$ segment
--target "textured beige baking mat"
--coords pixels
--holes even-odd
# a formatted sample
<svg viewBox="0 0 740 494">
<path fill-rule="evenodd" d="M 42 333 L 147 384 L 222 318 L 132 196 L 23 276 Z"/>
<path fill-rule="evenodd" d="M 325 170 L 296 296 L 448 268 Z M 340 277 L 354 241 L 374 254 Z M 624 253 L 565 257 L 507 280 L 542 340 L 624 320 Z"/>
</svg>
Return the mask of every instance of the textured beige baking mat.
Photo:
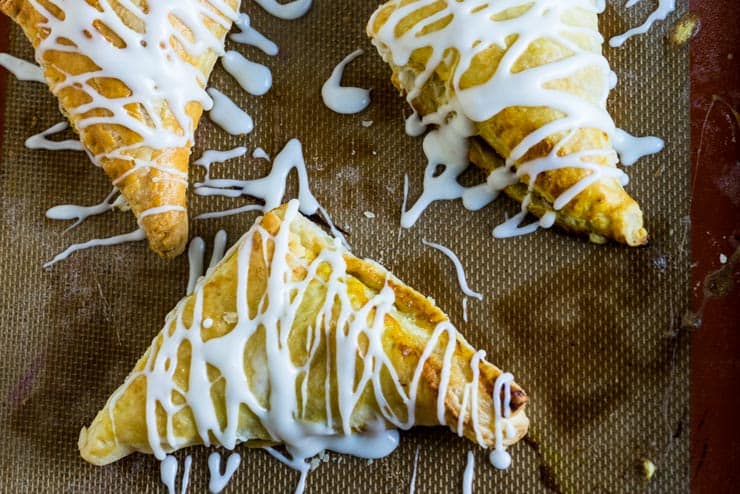
<svg viewBox="0 0 740 494">
<path fill-rule="evenodd" d="M 279 44 L 281 52 L 275 59 L 242 45 L 235 48 L 273 69 L 274 87 L 265 97 L 248 97 L 219 66 L 210 83 L 230 95 L 253 115 L 257 130 L 245 138 L 230 137 L 205 118 L 197 133 L 195 158 L 204 150 L 262 146 L 273 155 L 293 136 L 303 141 L 313 192 L 346 232 L 355 254 L 378 260 L 414 287 L 436 299 L 476 347 L 486 349 L 491 360 L 514 374 L 530 395 L 531 428 L 527 440 L 512 448 L 513 466 L 506 472 L 491 468 L 485 452 L 441 427 L 403 432 L 401 446 L 391 456 L 374 462 L 335 455 L 309 475 L 307 492 L 403 492 L 409 490 L 415 450 L 419 449 L 416 492 L 459 492 L 467 451 L 473 449 L 476 459 L 475 492 L 678 492 L 688 489 L 688 342 L 675 331 L 688 299 L 687 223 L 689 182 L 688 58 L 686 49 L 673 49 L 665 40 L 670 24 L 660 24 L 647 35 L 631 39 L 623 49 L 605 51 L 621 80 L 608 103 L 618 125 L 636 134 L 654 133 L 666 139 L 666 150 L 631 167 L 629 190 L 643 206 L 652 240 L 647 248 L 631 249 L 614 245 L 596 246 L 553 230 L 508 240 L 492 239 L 491 229 L 519 207 L 505 197 L 480 212 L 467 212 L 459 202 L 434 204 L 415 227 L 397 238 L 404 174 L 409 173 L 412 199 L 420 192 L 424 164 L 420 138 L 407 137 L 403 130 L 405 103 L 389 84 L 389 71 L 364 36 L 365 23 L 378 1 L 318 0 L 306 17 L 293 22 L 274 19 L 249 1 L 242 8 L 252 16 L 252 24 Z M 129 213 L 111 212 L 64 234 L 65 224 L 45 219 L 45 209 L 61 203 L 96 204 L 110 191 L 108 181 L 80 152 L 28 151 L 23 140 L 61 120 L 55 99 L 39 84 L 17 82 L 9 75 L 0 168 L 0 432 L 0 492 L 163 492 L 156 459 L 138 454 L 101 469 L 87 464 L 78 455 L 77 436 L 131 369 L 187 287 L 188 257 L 165 263 L 140 243 L 84 251 L 45 271 L 41 265 L 71 243 L 131 231 L 136 223 Z M 299 475 L 262 451 L 237 447 L 244 460 L 226 492 L 293 492 Z M 367 52 L 346 69 L 345 84 L 372 88 L 372 105 L 360 115 L 340 117 L 321 103 L 320 88 L 336 63 L 358 47 Z M 484 301 L 469 300 L 470 323 L 463 323 L 461 299 L 451 263 L 438 252 L 422 246 L 421 239 L 444 243 L 461 256 L 471 287 L 484 293 Z M 644 20 L 653 4 L 647 1 L 627 12 L 621 2 L 610 2 L 600 24 L 607 37 Z M 209 240 L 220 227 L 226 229 L 232 242 L 252 225 L 256 212 L 218 220 L 192 220 L 192 232 Z M 246 157 L 214 169 L 214 175 L 246 178 L 266 175 L 269 164 Z M 194 455 L 190 492 L 206 492 L 208 448 L 192 448 L 177 455 Z M 242 205 L 247 200 L 191 198 L 191 214 Z M 31 49 L 16 27 L 11 30 L 11 52 L 30 60 Z M 652 460 L 658 468 L 651 482 L 643 479 L 642 459 Z M 203 178 L 203 169 L 194 169 L 190 180 Z"/>
</svg>

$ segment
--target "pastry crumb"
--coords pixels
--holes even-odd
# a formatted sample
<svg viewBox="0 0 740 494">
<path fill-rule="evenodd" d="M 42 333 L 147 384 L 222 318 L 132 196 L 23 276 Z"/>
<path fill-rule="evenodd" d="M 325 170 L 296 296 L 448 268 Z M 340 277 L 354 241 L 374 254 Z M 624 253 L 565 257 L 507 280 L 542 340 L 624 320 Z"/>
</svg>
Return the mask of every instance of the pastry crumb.
<svg viewBox="0 0 740 494">
<path fill-rule="evenodd" d="M 372 219 L 376 217 L 376 214 L 370 211 L 364 211 L 363 214 L 366 218 Z"/>
<path fill-rule="evenodd" d="M 652 461 L 648 459 L 644 459 L 642 465 L 643 469 L 643 473 L 646 480 L 650 480 L 654 475 L 656 470 L 656 466 Z"/>
<path fill-rule="evenodd" d="M 720 263 L 722 264 L 726 264 L 728 260 L 727 256 L 725 254 L 721 253 L 720 252 L 719 259 Z"/>
<path fill-rule="evenodd" d="M 235 312 L 227 312 L 223 314 L 222 319 L 226 322 L 232 324 L 236 323 L 238 320 L 238 314 Z"/>
<path fill-rule="evenodd" d="M 672 28 L 669 36 L 670 42 L 677 47 L 684 45 L 699 32 L 701 26 L 699 16 L 693 13 L 688 13 L 677 21 Z"/>
<path fill-rule="evenodd" d="M 363 120 L 361 123 L 363 127 L 368 128 L 372 126 L 374 122 L 373 120 Z"/>
<path fill-rule="evenodd" d="M 376 156 L 377 155 L 377 151 L 374 150 L 371 152 L 373 156 Z"/>
</svg>

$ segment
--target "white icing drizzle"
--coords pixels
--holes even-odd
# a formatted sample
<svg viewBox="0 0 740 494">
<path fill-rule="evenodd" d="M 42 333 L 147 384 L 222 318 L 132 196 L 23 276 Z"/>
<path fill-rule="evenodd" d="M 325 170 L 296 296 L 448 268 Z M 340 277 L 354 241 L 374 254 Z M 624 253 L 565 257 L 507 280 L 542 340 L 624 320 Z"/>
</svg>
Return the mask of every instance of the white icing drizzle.
<svg viewBox="0 0 740 494">
<path fill-rule="evenodd" d="M 402 218 L 405 213 L 407 205 L 409 189 L 409 183 L 408 174 L 404 174 L 403 196 L 401 208 L 401 214 Z M 399 227 L 398 233 L 397 240 L 400 240 L 402 234 L 403 228 L 402 223 Z"/>
<path fill-rule="evenodd" d="M 189 267 L 189 278 L 186 291 L 186 295 L 190 294 L 201 277 L 208 273 L 204 271 L 204 259 L 206 246 L 204 240 L 200 237 L 195 237 L 190 242 L 188 251 Z M 208 272 L 220 262 L 224 255 L 227 239 L 227 233 L 223 230 L 219 230 L 214 237 L 213 246 L 214 244 L 212 255 L 208 267 Z M 210 327 L 213 322 L 209 319 L 204 322 L 204 327 Z"/>
<path fill-rule="evenodd" d="M 191 294 L 195 286 L 197 281 L 203 274 L 203 266 L 205 250 L 205 241 L 200 237 L 196 237 L 191 240 L 188 250 L 189 270 L 189 277 L 186 291 L 186 295 Z"/>
<path fill-rule="evenodd" d="M 370 91 L 366 89 L 355 87 L 347 87 L 340 85 L 345 67 L 356 58 L 364 54 L 364 50 L 358 49 L 343 59 L 333 70 L 330 77 L 326 80 L 322 87 L 321 93 L 324 104 L 333 111 L 340 114 L 352 114 L 360 112 L 366 108 L 370 102 Z"/>
<path fill-rule="evenodd" d="M 429 242 L 423 239 L 422 238 L 422 243 L 427 246 L 435 249 L 441 252 L 452 261 L 455 268 L 459 286 L 464 295 L 475 298 L 479 300 L 483 300 L 483 295 L 472 290 L 467 283 L 465 272 L 459 257 L 451 250 L 445 246 L 437 243 Z"/>
<path fill-rule="evenodd" d="M 480 209 L 494 199 L 502 189 L 527 177 L 529 187 L 526 204 L 540 173 L 566 168 L 580 168 L 591 172 L 555 200 L 554 209 L 559 210 L 587 187 L 598 180 L 615 179 L 625 186 L 629 179 L 621 170 L 613 166 L 618 160 L 615 151 L 603 149 L 588 149 L 561 156 L 559 152 L 580 127 L 600 129 L 614 140 L 616 128 L 606 109 L 609 82 L 615 80 L 606 60 L 600 52 L 583 48 L 572 40 L 572 36 L 589 37 L 593 46 L 598 46 L 604 41 L 597 29 L 575 26 L 568 23 L 567 10 L 578 9 L 596 14 L 603 10 L 605 3 L 591 0 L 504 0 L 489 2 L 472 0 L 446 1 L 444 8 L 437 8 L 438 0 L 421 0 L 408 3 L 395 0 L 396 8 L 379 30 L 373 42 L 383 57 L 398 67 L 406 67 L 414 50 L 429 48 L 430 56 L 424 71 L 416 77 L 409 71 L 401 71 L 399 79 L 407 92 L 407 101 L 412 102 L 441 63 L 447 62 L 452 48 L 460 57 L 452 68 L 450 101 L 422 119 L 414 112 L 406 121 L 406 132 L 411 135 L 421 134 L 426 126 L 432 124 L 437 126 L 424 137 L 424 151 L 428 161 L 425 173 L 423 192 L 411 209 L 403 211 L 401 225 L 408 229 L 433 201 L 463 198 L 464 206 L 470 209 Z M 494 172 L 485 185 L 466 189 L 456 180 L 468 166 L 468 138 L 474 134 L 473 122 L 487 121 L 507 107 L 550 107 L 564 115 L 532 132 L 513 148 L 499 176 Z M 574 94 L 547 86 L 549 82 L 563 78 L 586 68 L 600 72 L 604 80 L 603 89 L 593 103 Z M 569 50 L 573 55 L 554 62 L 518 72 L 513 71 L 514 66 L 533 41 L 546 37 Z M 507 50 L 489 81 L 472 87 L 462 88 L 460 82 L 476 57 L 492 45 Z M 546 137 L 558 134 L 564 136 L 547 156 L 519 163 L 532 148 Z M 526 214 L 524 210 L 503 224 L 495 236 L 528 233 L 537 229 L 537 223 L 517 228 Z M 410 13 L 432 7 L 438 10 L 397 37 L 396 28 Z M 497 22 L 492 17 L 510 8 L 528 6 L 518 18 Z M 443 29 L 424 31 L 428 26 L 447 18 L 449 22 Z M 609 167 L 589 161 L 596 158 L 608 161 Z M 632 150 L 622 147 L 621 151 L 630 159 Z M 370 21 L 370 27 L 375 24 L 375 14 Z M 516 172 L 509 171 L 518 163 Z M 553 216 L 548 214 L 546 225 Z"/>
<path fill-rule="evenodd" d="M 0 65 L 13 74 L 18 80 L 25 81 L 29 81 L 45 83 L 43 71 L 39 66 L 35 64 L 6 53 L 0 53 Z"/>
<path fill-rule="evenodd" d="M 272 161 L 268 153 L 261 147 L 257 147 L 252 153 L 252 157 L 256 159 L 263 159 L 268 161 Z"/>
<path fill-rule="evenodd" d="M 222 259 L 224 256 L 227 240 L 227 233 L 223 230 L 219 230 L 215 235 L 213 244 L 214 244 L 212 255 L 209 264 L 208 269 L 209 271 L 215 267 Z"/>
<path fill-rule="evenodd" d="M 254 128 L 252 117 L 239 107 L 236 103 L 223 93 L 213 88 L 208 88 L 207 91 L 213 101 L 213 105 L 209 113 L 209 118 L 216 124 L 231 135 L 238 135 L 249 134 Z"/>
<path fill-rule="evenodd" d="M 234 23 L 240 31 L 239 33 L 233 33 L 228 37 L 233 41 L 242 44 L 250 45 L 256 47 L 266 54 L 272 56 L 277 55 L 279 50 L 278 46 L 255 29 L 251 25 L 249 16 L 245 13 L 240 13 Z"/>
<path fill-rule="evenodd" d="M 192 462 L 192 458 L 189 454 L 184 461 L 184 466 L 181 484 L 181 494 L 187 494 L 187 489 L 189 485 L 189 479 L 191 468 Z"/>
<path fill-rule="evenodd" d="M 221 456 L 218 452 L 214 452 L 209 455 L 208 462 L 208 466 L 210 475 L 209 480 L 209 491 L 214 494 L 218 494 L 224 489 L 239 466 L 241 462 L 241 456 L 237 453 L 233 453 L 228 457 L 223 474 L 221 472 Z"/>
<path fill-rule="evenodd" d="M 263 205 L 249 205 L 225 211 L 203 214 L 196 217 L 202 219 L 226 216 L 243 212 L 259 210 L 265 212 L 275 208 L 280 205 L 285 195 L 287 178 L 290 172 L 295 168 L 298 178 L 298 196 L 303 214 L 310 215 L 317 213 L 320 206 L 310 190 L 307 171 L 303 155 L 301 142 L 296 139 L 291 139 L 279 154 L 275 157 L 271 171 L 267 176 L 258 179 L 248 180 L 226 179 L 215 179 L 210 177 L 210 164 L 219 161 L 246 154 L 246 148 L 236 148 L 223 154 L 205 154 L 194 164 L 206 167 L 208 171 L 203 182 L 196 183 L 194 187 L 197 195 L 209 196 L 215 195 L 233 198 L 244 196 L 254 197 L 263 201 Z"/>
<path fill-rule="evenodd" d="M 272 15 L 279 18 L 287 20 L 294 20 L 305 15 L 310 8 L 313 0 L 292 0 L 286 3 L 281 3 L 276 0 L 255 0 L 260 6 Z"/>
<path fill-rule="evenodd" d="M 620 156 L 622 164 L 626 166 L 630 166 L 634 164 L 643 157 L 661 152 L 664 148 L 664 141 L 659 138 L 651 136 L 643 137 L 637 137 L 633 136 L 621 129 L 616 129 L 613 142 L 615 148 Z"/>
<path fill-rule="evenodd" d="M 116 197 L 118 190 L 115 188 L 108 194 L 104 200 L 97 204 L 92 206 L 82 206 L 69 204 L 54 206 L 46 211 L 46 217 L 53 220 L 77 220 L 63 231 L 66 232 L 78 226 L 89 217 L 99 215 L 111 210 L 116 206 L 118 200 Z"/>
<path fill-rule="evenodd" d="M 160 462 L 160 477 L 161 481 L 167 488 L 169 494 L 176 494 L 176 478 L 178 467 L 179 467 L 177 459 L 173 455 L 168 455 Z"/>
<path fill-rule="evenodd" d="M 409 136 L 416 137 L 422 135 L 426 130 L 427 126 L 422 122 L 421 118 L 415 109 L 405 120 L 405 131 Z"/>
<path fill-rule="evenodd" d="M 95 239 L 82 243 L 73 244 L 61 253 L 56 255 L 53 259 L 44 264 L 43 267 L 47 268 L 67 258 L 75 252 L 99 246 L 109 246 L 144 240 L 146 237 L 145 232 L 140 227 L 138 229 L 128 233 L 100 239 Z"/>
<path fill-rule="evenodd" d="M 176 494 L 176 478 L 179 467 L 178 460 L 173 455 L 168 455 L 163 458 L 160 464 L 160 477 L 161 481 L 167 488 L 169 494 Z M 183 473 L 181 483 L 180 494 L 186 494 L 189 483 L 189 477 L 192 464 L 192 458 L 189 454 L 184 461 Z"/>
<path fill-rule="evenodd" d="M 155 166 L 149 161 L 132 158 L 138 148 L 146 146 L 155 150 L 184 147 L 193 143 L 194 123 L 185 110 L 188 103 L 197 102 L 206 110 L 211 109 L 212 101 L 204 89 L 207 77 L 200 69 L 179 55 L 175 46 L 179 46 L 189 57 L 198 57 L 209 51 L 219 55 L 223 53 L 223 42 L 210 31 L 205 21 L 213 22 L 228 30 L 238 14 L 223 0 L 165 0 L 146 3 L 146 7 L 126 1 L 122 4 L 108 0 L 93 2 L 69 2 L 53 4 L 65 13 L 60 20 L 39 0 L 29 0 L 30 4 L 45 19 L 37 28 L 48 32 L 48 36 L 41 40 L 36 50 L 36 59 L 43 60 L 47 51 L 84 53 L 100 70 L 79 74 L 63 73 L 64 79 L 50 89 L 57 95 L 71 87 L 82 89 L 89 97 L 89 101 L 69 110 L 76 120 L 76 130 L 83 135 L 90 126 L 103 124 L 122 126 L 139 135 L 142 139 L 136 144 L 107 153 L 91 156 L 94 163 L 100 165 L 103 159 L 122 159 L 134 162 L 134 169 L 142 167 L 156 167 L 181 179 L 182 174 L 170 167 Z M 98 93 L 95 82 L 101 78 L 118 79 L 130 89 L 131 96 L 119 98 L 107 98 Z M 109 42 L 92 26 L 103 25 L 113 32 L 125 47 L 121 48 Z M 140 119 L 126 108 L 133 104 L 139 104 L 147 118 Z M 124 22 L 118 15 L 122 7 L 136 20 Z M 173 27 L 173 17 L 191 34 L 187 36 Z M 176 125 L 165 125 L 165 118 L 174 119 Z"/>
<path fill-rule="evenodd" d="M 466 324 L 467 323 L 469 322 L 468 317 L 468 298 L 464 297 L 462 301 L 463 315 L 463 320 Z"/>
<path fill-rule="evenodd" d="M 249 60 L 238 52 L 232 50 L 226 52 L 221 59 L 222 64 L 224 68 L 237 82 L 245 91 L 252 95 L 259 96 L 266 94 L 272 86 L 272 75 L 269 68 L 261 64 Z"/>
<path fill-rule="evenodd" d="M 291 225 L 298 215 L 300 203 L 292 199 L 288 204 L 278 231 L 272 235 L 260 225 L 253 227 L 230 251 L 237 261 L 235 327 L 225 335 L 204 340 L 199 329 L 203 324 L 203 280 L 195 284 L 191 306 L 186 298 L 168 315 L 164 331 L 158 336 L 159 348 L 149 354 L 142 370 L 133 372 L 122 387 L 110 398 L 111 411 L 129 384 L 143 375 L 146 379 L 146 416 L 149 444 L 156 458 L 165 459 L 166 452 L 189 445 L 188 440 L 174 435 L 174 416 L 187 405 L 192 412 L 200 440 L 207 446 L 214 441 L 230 450 L 250 437 L 240 436 L 237 426 L 241 407 L 245 406 L 253 413 L 272 440 L 285 445 L 286 453 L 267 447 L 269 453 L 301 473 L 297 492 L 302 492 L 310 466 L 308 459 L 325 450 L 329 450 L 367 458 L 379 458 L 390 454 L 398 445 L 399 433 L 388 428 L 408 429 L 414 425 L 417 393 L 425 364 L 434 351 L 443 351 L 437 401 L 437 419 L 445 425 L 445 401 L 458 334 L 448 320 L 438 323 L 422 352 L 410 382 L 402 384 L 382 345 L 386 316 L 394 310 L 395 296 L 388 283 L 361 307 L 355 306 L 348 292 L 345 250 L 337 239 L 310 261 L 293 256 L 289 247 Z M 301 363 L 294 362 L 287 342 L 308 286 L 319 279 L 326 293 L 314 327 L 306 336 L 307 358 Z M 335 349 L 325 364 L 332 378 L 325 377 L 326 422 L 322 423 L 302 419 L 308 398 L 307 382 L 312 368 L 323 367 L 324 357 L 317 353 L 321 341 L 330 338 Z M 271 259 L 265 246 L 262 251 L 267 268 L 265 290 L 256 315 L 250 312 L 246 295 L 250 290 L 249 264 L 257 241 L 263 246 L 271 245 Z M 264 381 L 256 386 L 245 379 L 245 345 L 259 328 L 264 328 Z M 363 433 L 353 432 L 353 413 L 368 386 L 374 391 L 378 406 L 377 419 L 367 423 Z M 191 347 L 188 388 L 183 390 L 173 379 L 176 366 L 170 363 L 185 342 Z M 225 422 L 221 421 L 210 395 L 211 384 L 206 368 L 217 369 L 225 384 L 224 403 Z M 390 377 L 394 395 L 401 398 L 405 411 L 398 417 L 386 398 L 387 386 L 380 384 Z M 477 406 L 479 389 L 476 373 L 475 383 L 467 385 L 470 405 Z M 164 410 L 165 434 L 160 438 L 155 411 Z M 269 404 L 262 404 L 257 394 L 262 385 L 269 386 Z M 503 431 L 500 399 L 496 409 L 496 431 Z M 496 380 L 494 394 L 510 383 L 510 378 Z M 192 307 L 191 326 L 184 325 L 185 306 Z M 481 437 L 476 412 L 472 421 L 476 436 Z M 174 394 L 182 395 L 186 403 L 176 404 L 171 400 Z M 293 279 L 297 269 L 306 274 L 300 279 Z M 504 451 L 498 433 L 496 447 Z M 446 335 L 447 342 L 440 349 L 442 335 Z M 479 359 L 470 363 L 477 370 Z"/>
<path fill-rule="evenodd" d="M 423 193 L 409 210 L 404 211 L 401 218 L 401 225 L 405 228 L 411 228 L 430 204 L 440 200 L 452 200 L 462 198 L 465 191 L 464 187 L 457 182 L 457 178 L 469 166 L 467 138 L 472 134 L 472 123 L 460 112 L 456 112 L 448 119 L 449 107 L 444 108 L 439 113 L 427 116 L 422 121 L 426 123 L 436 123 L 440 126 L 429 131 L 424 138 L 423 149 L 428 161 L 424 176 L 423 187 Z M 435 117 L 444 117 L 439 120 Z M 441 173 L 437 172 L 441 167 Z"/>
<path fill-rule="evenodd" d="M 658 6 L 641 25 L 631 29 L 620 35 L 612 37 L 609 41 L 610 47 L 620 47 L 629 39 L 633 36 L 646 33 L 652 26 L 656 22 L 665 20 L 669 14 L 675 10 L 676 4 L 676 0 L 658 0 Z M 628 0 L 626 4 L 626 8 L 630 8 L 643 0 Z"/>
<path fill-rule="evenodd" d="M 416 478 L 417 474 L 418 460 L 420 451 L 420 447 L 417 447 L 414 458 L 412 474 L 410 482 L 409 494 L 414 494 L 415 490 Z"/>
<path fill-rule="evenodd" d="M 50 135 L 66 130 L 68 127 L 67 121 L 62 121 L 41 132 L 26 139 L 25 146 L 30 149 L 61 150 L 66 150 L 83 151 L 85 146 L 77 139 L 71 139 L 59 141 L 54 141 L 46 138 Z"/>
<path fill-rule="evenodd" d="M 462 490 L 463 494 L 472 494 L 472 487 L 474 476 L 475 459 L 474 455 L 472 451 L 468 451 L 467 456 L 466 465 L 463 476 L 463 486 Z"/>
<path fill-rule="evenodd" d="M 511 457 L 508 452 L 504 449 L 503 442 L 504 432 L 504 419 L 509 417 L 510 413 L 510 408 L 511 390 L 510 386 L 513 381 L 513 376 L 509 373 L 502 373 L 497 378 L 494 384 L 493 391 L 493 399 L 495 415 L 494 427 L 495 437 L 495 446 L 489 456 L 490 461 L 493 466 L 498 469 L 507 469 L 511 463 Z M 506 432 L 510 434 L 511 430 L 507 427 Z M 503 400 L 499 397 L 503 394 Z"/>
</svg>

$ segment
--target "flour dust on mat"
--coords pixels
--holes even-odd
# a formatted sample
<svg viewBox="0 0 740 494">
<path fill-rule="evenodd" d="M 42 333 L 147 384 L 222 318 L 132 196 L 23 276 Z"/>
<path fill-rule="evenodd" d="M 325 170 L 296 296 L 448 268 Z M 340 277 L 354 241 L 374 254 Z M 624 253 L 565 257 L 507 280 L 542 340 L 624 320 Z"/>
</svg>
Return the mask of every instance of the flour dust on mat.
<svg viewBox="0 0 740 494">
<path fill-rule="evenodd" d="M 606 109 L 607 86 L 594 102 L 547 85 L 570 74 L 588 69 L 598 71 L 605 80 L 614 81 L 614 76 L 605 57 L 598 53 L 585 49 L 571 40 L 571 36 L 588 36 L 596 45 L 604 40 L 597 28 L 570 25 L 564 13 L 573 8 L 596 14 L 603 11 L 603 2 L 596 6 L 592 0 L 544 0 L 507 2 L 506 8 L 528 5 L 528 9 L 513 21 L 495 21 L 495 16 L 504 8 L 497 3 L 448 2 L 433 15 L 399 33 L 398 27 L 412 12 L 435 8 L 437 0 L 421 0 L 407 4 L 397 1 L 397 7 L 379 29 L 372 41 L 384 59 L 398 67 L 405 67 L 416 50 L 426 49 L 430 53 L 425 69 L 418 76 L 403 70 L 399 76 L 401 85 L 406 89 L 409 105 L 417 98 L 437 67 L 444 63 L 451 48 L 458 53 L 459 59 L 452 69 L 453 98 L 432 113 L 420 117 L 416 111 L 405 121 L 408 135 L 421 135 L 427 126 L 434 125 L 424 138 L 423 147 L 427 160 L 422 194 L 411 208 L 402 212 L 401 226 L 411 228 L 427 207 L 435 201 L 461 199 L 466 208 L 476 210 L 493 201 L 503 189 L 527 176 L 529 185 L 519 213 L 494 230 L 495 237 L 512 237 L 552 226 L 555 214 L 591 184 L 600 180 L 613 179 L 626 186 L 629 177 L 620 169 L 591 162 L 595 159 L 604 159 L 614 165 L 622 155 L 631 163 L 639 156 L 662 150 L 655 139 L 644 141 L 618 130 Z M 485 122 L 509 107 L 552 107 L 563 116 L 533 131 L 514 147 L 504 166 L 492 173 L 484 184 L 473 187 L 463 187 L 457 180 L 468 167 L 468 138 L 474 136 L 474 122 Z M 540 174 L 566 168 L 577 168 L 590 172 L 554 199 L 552 214 L 542 221 L 519 227 L 527 214 L 535 182 Z M 515 64 L 532 42 L 545 35 L 572 52 L 571 56 L 524 71 L 515 70 Z M 462 84 L 463 77 L 477 57 L 493 45 L 506 52 L 488 81 L 471 87 Z M 610 137 L 616 150 L 590 149 L 563 155 L 565 149 L 576 136 L 574 129 L 584 126 L 601 130 Z M 551 135 L 564 135 L 548 155 L 518 164 L 539 142 Z M 441 19 L 450 19 L 441 29 L 436 24 Z M 515 40 L 511 46 L 506 46 L 509 39 Z M 370 21 L 373 26 L 378 10 Z"/>
</svg>

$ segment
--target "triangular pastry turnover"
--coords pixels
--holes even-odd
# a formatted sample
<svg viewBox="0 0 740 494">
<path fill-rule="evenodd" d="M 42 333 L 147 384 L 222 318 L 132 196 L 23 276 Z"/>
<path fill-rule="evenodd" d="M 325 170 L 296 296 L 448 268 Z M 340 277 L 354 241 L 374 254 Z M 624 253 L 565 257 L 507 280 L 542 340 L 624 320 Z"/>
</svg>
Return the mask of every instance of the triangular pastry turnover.
<svg viewBox="0 0 740 494">
<path fill-rule="evenodd" d="M 36 59 L 42 68 L 48 85 L 59 101 L 62 112 L 67 116 L 93 162 L 102 168 L 127 200 L 153 250 L 167 258 L 181 254 L 187 242 L 188 222 L 186 203 L 189 158 L 196 128 L 204 108 L 211 104 L 205 86 L 218 55 L 223 52 L 224 38 L 237 14 L 238 0 L 68 0 L 63 2 L 44 0 L 0 0 L 0 10 L 18 23 L 34 46 Z"/>
<path fill-rule="evenodd" d="M 153 453 L 162 460 L 166 453 L 195 444 L 234 446 L 239 443 L 259 447 L 284 444 L 299 468 L 308 468 L 303 460 L 325 449 L 382 456 L 392 451 L 399 438 L 395 430 L 420 425 L 447 425 L 461 435 L 504 456 L 504 447 L 518 441 L 527 432 L 526 395 L 513 378 L 485 360 L 485 352 L 474 350 L 436 305 L 374 262 L 353 257 L 341 244 L 298 213 L 297 200 L 265 214 L 226 254 L 168 316 L 164 327 L 121 387 L 116 390 L 88 428 L 81 430 L 79 446 L 82 457 L 93 464 L 105 465 L 134 452 Z M 357 440 L 369 441 L 364 447 L 355 445 Z"/>
<path fill-rule="evenodd" d="M 597 15 L 603 3 L 595 0 L 390 0 L 379 7 L 368 23 L 368 34 L 393 72 L 392 80 L 426 124 L 452 127 L 443 138 L 450 138 L 450 132 L 469 139 L 468 159 L 487 172 L 491 199 L 501 190 L 523 204 L 521 214 L 501 226 L 499 236 L 511 236 L 511 221 L 521 221 L 527 211 L 539 217 L 541 226 L 556 225 L 600 243 L 612 239 L 635 247 L 648 242 L 640 205 L 623 189 L 628 177 L 617 167 L 618 157 L 616 151 L 642 141 L 616 129 L 606 109 L 606 101 L 614 76 L 601 52 L 603 39 L 598 30 Z"/>
</svg>

